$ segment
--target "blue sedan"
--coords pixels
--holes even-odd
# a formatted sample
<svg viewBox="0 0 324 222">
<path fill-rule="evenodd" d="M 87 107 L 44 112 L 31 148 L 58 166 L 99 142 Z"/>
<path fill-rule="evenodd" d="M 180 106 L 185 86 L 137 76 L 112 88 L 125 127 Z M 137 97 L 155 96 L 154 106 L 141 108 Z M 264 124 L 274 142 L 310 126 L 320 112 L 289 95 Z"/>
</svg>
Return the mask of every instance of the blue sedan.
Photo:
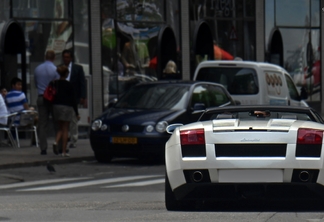
<svg viewBox="0 0 324 222">
<path fill-rule="evenodd" d="M 147 158 L 149 161 L 157 158 L 164 158 L 165 143 L 169 139 L 170 135 L 166 132 L 166 128 L 169 124 L 178 123 L 188 123 L 197 121 L 204 109 L 212 107 L 221 107 L 231 105 L 235 105 L 235 103 L 225 88 L 219 84 L 208 82 L 180 81 L 158 81 L 152 82 L 141 83 L 129 89 L 114 105 L 109 108 L 93 121 L 90 134 L 90 142 L 96 158 L 100 162 L 109 162 L 114 157 L 126 157 Z"/>
</svg>

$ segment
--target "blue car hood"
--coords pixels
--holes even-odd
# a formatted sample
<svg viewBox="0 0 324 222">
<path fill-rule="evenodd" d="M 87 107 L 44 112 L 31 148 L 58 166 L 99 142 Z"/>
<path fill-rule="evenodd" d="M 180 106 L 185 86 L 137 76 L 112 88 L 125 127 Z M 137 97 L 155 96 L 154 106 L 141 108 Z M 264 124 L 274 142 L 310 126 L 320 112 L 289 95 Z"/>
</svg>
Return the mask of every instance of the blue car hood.
<svg viewBox="0 0 324 222">
<path fill-rule="evenodd" d="M 154 110 L 122 109 L 111 108 L 102 114 L 101 118 L 103 122 L 111 124 L 124 124 L 140 125 L 143 123 L 150 123 L 148 122 L 156 123 L 159 121 L 163 120 L 167 121 L 171 120 L 175 118 L 182 113 L 186 111 L 184 110 Z"/>
</svg>

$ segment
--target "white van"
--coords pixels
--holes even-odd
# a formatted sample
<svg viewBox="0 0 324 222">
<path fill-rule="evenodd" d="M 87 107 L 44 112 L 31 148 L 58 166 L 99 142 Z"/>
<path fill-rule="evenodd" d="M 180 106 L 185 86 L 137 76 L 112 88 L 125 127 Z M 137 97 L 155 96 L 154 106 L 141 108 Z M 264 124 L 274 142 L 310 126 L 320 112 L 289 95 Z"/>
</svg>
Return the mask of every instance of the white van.
<svg viewBox="0 0 324 222">
<path fill-rule="evenodd" d="M 305 106 L 309 106 L 303 99 L 307 99 L 307 94 L 304 89 L 300 95 L 291 77 L 286 70 L 279 66 L 267 63 L 257 62 L 237 61 L 204 61 L 199 64 L 195 71 L 194 80 L 201 81 L 209 81 L 219 83 L 225 86 L 225 87 L 232 96 L 234 100 L 238 101 L 243 105 L 263 104 L 278 105 Z"/>
</svg>

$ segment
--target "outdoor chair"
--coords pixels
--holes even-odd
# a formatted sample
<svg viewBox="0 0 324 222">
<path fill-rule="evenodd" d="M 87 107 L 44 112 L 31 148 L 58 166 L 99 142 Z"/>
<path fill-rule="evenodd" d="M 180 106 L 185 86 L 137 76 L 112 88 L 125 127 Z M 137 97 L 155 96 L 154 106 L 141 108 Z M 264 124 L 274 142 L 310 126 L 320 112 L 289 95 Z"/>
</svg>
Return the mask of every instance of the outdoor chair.
<svg viewBox="0 0 324 222">
<path fill-rule="evenodd" d="M 20 112 L 17 115 L 17 116 L 12 117 L 14 118 L 11 125 L 11 128 L 14 128 L 15 131 L 17 144 L 18 148 L 20 148 L 19 132 L 23 131 L 24 132 L 33 132 L 35 137 L 36 147 L 38 147 L 38 143 L 37 128 L 35 124 L 35 120 L 37 115 L 37 111 L 31 110 L 24 110 Z M 20 118 L 19 123 L 16 123 L 14 119 L 17 118 L 18 115 Z"/>
<path fill-rule="evenodd" d="M 1 119 L 4 118 L 6 119 L 7 124 L 1 124 L 0 122 L 0 129 L 1 131 L 5 131 L 7 133 L 9 141 L 10 142 L 12 147 L 15 148 L 17 148 L 17 145 L 13 136 L 11 132 L 12 117 L 13 119 L 17 114 L 17 112 L 14 113 L 9 114 L 2 116 L 0 116 Z"/>
</svg>

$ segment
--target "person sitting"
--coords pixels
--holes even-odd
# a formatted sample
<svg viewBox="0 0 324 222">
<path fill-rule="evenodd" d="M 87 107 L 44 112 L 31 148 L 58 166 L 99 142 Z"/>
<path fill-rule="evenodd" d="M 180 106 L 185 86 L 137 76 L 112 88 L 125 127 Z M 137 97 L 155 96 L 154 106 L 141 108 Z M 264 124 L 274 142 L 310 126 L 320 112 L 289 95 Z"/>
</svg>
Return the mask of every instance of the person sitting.
<svg viewBox="0 0 324 222">
<path fill-rule="evenodd" d="M 9 113 L 21 112 L 25 110 L 29 110 L 34 111 L 34 108 L 29 106 L 28 103 L 26 96 L 24 92 L 22 92 L 22 81 L 19 77 L 14 77 L 11 81 L 11 89 L 7 94 L 5 99 Z M 19 126 L 20 124 L 20 115 L 15 115 L 11 120 L 14 125 Z M 37 124 L 38 117 L 35 111 L 34 116 L 34 125 L 38 125 Z M 12 135 L 16 140 L 17 136 L 15 130 L 12 130 Z M 36 143 L 34 135 L 33 136 L 31 140 L 32 140 L 32 145 L 36 145 Z"/>
<path fill-rule="evenodd" d="M 177 70 L 177 66 L 175 62 L 171 60 L 169 60 L 165 67 L 163 71 L 162 79 L 178 79 Z"/>
<path fill-rule="evenodd" d="M 7 93 L 8 93 L 6 87 L 4 86 L 0 86 L 0 92 L 4 100 L 5 100 Z"/>
<path fill-rule="evenodd" d="M 24 110 L 34 110 L 34 108 L 33 107 L 29 107 L 28 102 L 26 96 L 24 92 L 22 92 L 22 81 L 19 77 L 14 77 L 11 81 L 11 89 L 7 94 L 5 99 L 8 109 L 9 112 L 12 113 L 16 112 L 20 112 Z M 13 123 L 19 125 L 20 121 L 20 115 L 16 115 Z"/>
<path fill-rule="evenodd" d="M 0 96 L 0 124 L 3 125 L 7 125 L 8 118 L 6 117 L 8 114 L 7 106 L 6 105 L 4 100 L 2 96 Z"/>
</svg>

